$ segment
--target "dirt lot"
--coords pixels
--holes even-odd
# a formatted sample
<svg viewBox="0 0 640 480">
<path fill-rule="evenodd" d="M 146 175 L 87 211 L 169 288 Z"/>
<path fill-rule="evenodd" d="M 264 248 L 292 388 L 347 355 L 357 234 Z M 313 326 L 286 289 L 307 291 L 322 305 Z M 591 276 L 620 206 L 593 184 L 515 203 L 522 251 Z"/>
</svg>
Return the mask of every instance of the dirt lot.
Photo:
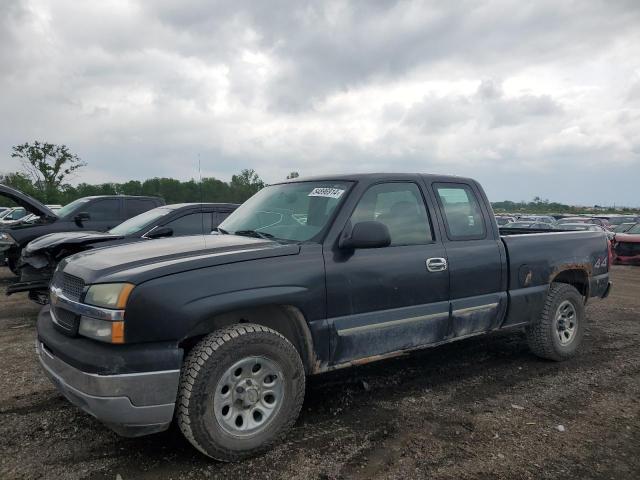
<svg viewBox="0 0 640 480">
<path fill-rule="evenodd" d="M 311 378 L 301 418 L 285 443 L 264 456 L 237 465 L 212 462 L 191 448 L 176 430 L 140 439 L 122 439 L 60 397 L 39 369 L 34 352 L 34 325 L 38 307 L 21 296 L 0 297 L 0 478 L 82 478 L 97 479 L 215 478 L 329 479 L 334 478 L 425 478 L 448 479 L 483 478 L 527 479 L 532 478 L 640 478 L 640 267 L 616 267 L 613 272 L 614 292 L 607 301 L 594 301 L 588 308 L 589 324 L 583 351 L 577 358 L 562 364 L 539 360 L 528 352 L 522 332 L 481 337 L 418 353 L 412 356 Z M 7 269 L 0 266 L 0 289 L 10 280 Z"/>
</svg>

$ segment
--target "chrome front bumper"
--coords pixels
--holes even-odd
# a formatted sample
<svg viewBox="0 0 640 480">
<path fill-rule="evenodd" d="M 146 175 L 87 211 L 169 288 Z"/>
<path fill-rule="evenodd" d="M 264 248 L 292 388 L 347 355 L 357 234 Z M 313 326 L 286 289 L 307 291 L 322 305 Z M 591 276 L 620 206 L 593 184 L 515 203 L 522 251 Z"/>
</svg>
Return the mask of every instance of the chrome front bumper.
<svg viewBox="0 0 640 480">
<path fill-rule="evenodd" d="M 180 374 L 179 370 L 162 371 L 113 375 L 98 375 L 84 372 L 66 363 L 52 354 L 40 340 L 36 340 L 36 351 L 42 366 L 48 376 L 61 393 L 72 403 L 95 417 L 116 432 L 124 436 L 134 437 L 159 432 L 167 429 L 172 421 Z"/>
</svg>

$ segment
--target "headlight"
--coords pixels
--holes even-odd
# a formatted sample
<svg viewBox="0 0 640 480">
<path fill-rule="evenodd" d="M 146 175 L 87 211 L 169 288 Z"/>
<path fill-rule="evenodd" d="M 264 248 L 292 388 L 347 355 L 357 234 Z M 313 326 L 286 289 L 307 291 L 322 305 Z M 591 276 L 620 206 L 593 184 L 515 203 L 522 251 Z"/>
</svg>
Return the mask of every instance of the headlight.
<svg viewBox="0 0 640 480">
<path fill-rule="evenodd" d="M 134 284 L 124 283 L 113 283 L 109 284 L 100 284 L 92 285 L 88 290 L 84 299 L 84 303 L 100 307 L 112 309 L 124 309 L 126 305 L 129 296 L 134 287 Z"/>
<path fill-rule="evenodd" d="M 124 343 L 124 321 L 111 321 L 103 320 L 82 316 L 80 320 L 78 334 L 100 341 L 118 344 Z"/>
<path fill-rule="evenodd" d="M 11 235 L 7 233 L 3 232 L 0 232 L 0 241 L 10 243 L 15 243 L 15 241 Z"/>
</svg>

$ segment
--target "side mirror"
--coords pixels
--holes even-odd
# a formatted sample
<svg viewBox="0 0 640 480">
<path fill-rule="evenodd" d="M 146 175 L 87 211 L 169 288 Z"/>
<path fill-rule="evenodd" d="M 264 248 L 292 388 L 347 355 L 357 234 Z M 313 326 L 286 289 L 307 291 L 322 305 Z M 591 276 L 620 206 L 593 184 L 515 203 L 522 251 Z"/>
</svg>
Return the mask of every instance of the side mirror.
<svg viewBox="0 0 640 480">
<path fill-rule="evenodd" d="M 340 248 L 349 249 L 376 248 L 386 247 L 390 245 L 391 241 L 390 234 L 387 226 L 380 222 L 376 221 L 366 221 L 357 223 L 353 227 L 350 236 L 341 238 L 339 245 Z"/>
<path fill-rule="evenodd" d="M 159 227 L 146 235 L 148 238 L 153 239 L 168 237 L 171 237 L 173 234 L 173 229 L 169 227 Z"/>
<path fill-rule="evenodd" d="M 74 218 L 75 223 L 80 226 L 82 226 L 83 222 L 86 221 L 90 220 L 90 216 L 89 213 L 85 212 L 79 212 Z"/>
</svg>

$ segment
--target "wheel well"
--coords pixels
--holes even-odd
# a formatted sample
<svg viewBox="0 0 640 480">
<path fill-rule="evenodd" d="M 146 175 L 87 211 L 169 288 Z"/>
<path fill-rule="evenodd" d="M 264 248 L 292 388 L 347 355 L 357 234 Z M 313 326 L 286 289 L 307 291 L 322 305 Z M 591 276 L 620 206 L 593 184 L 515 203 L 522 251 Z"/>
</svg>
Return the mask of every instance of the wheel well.
<svg viewBox="0 0 640 480">
<path fill-rule="evenodd" d="M 224 327 L 239 323 L 249 323 L 261 325 L 275 330 L 291 342 L 298 352 L 302 360 L 306 373 L 313 373 L 316 357 L 311 332 L 304 316 L 298 308 L 288 305 L 266 305 L 236 310 L 215 315 L 206 320 L 199 330 L 206 332 L 190 336 L 182 340 L 179 345 L 183 350 L 188 351 L 200 341 L 207 334 Z"/>
<path fill-rule="evenodd" d="M 568 284 L 574 286 L 585 298 L 588 298 L 589 286 L 588 276 L 585 270 L 579 269 L 569 269 L 559 272 L 552 280 L 552 282 Z"/>
</svg>

